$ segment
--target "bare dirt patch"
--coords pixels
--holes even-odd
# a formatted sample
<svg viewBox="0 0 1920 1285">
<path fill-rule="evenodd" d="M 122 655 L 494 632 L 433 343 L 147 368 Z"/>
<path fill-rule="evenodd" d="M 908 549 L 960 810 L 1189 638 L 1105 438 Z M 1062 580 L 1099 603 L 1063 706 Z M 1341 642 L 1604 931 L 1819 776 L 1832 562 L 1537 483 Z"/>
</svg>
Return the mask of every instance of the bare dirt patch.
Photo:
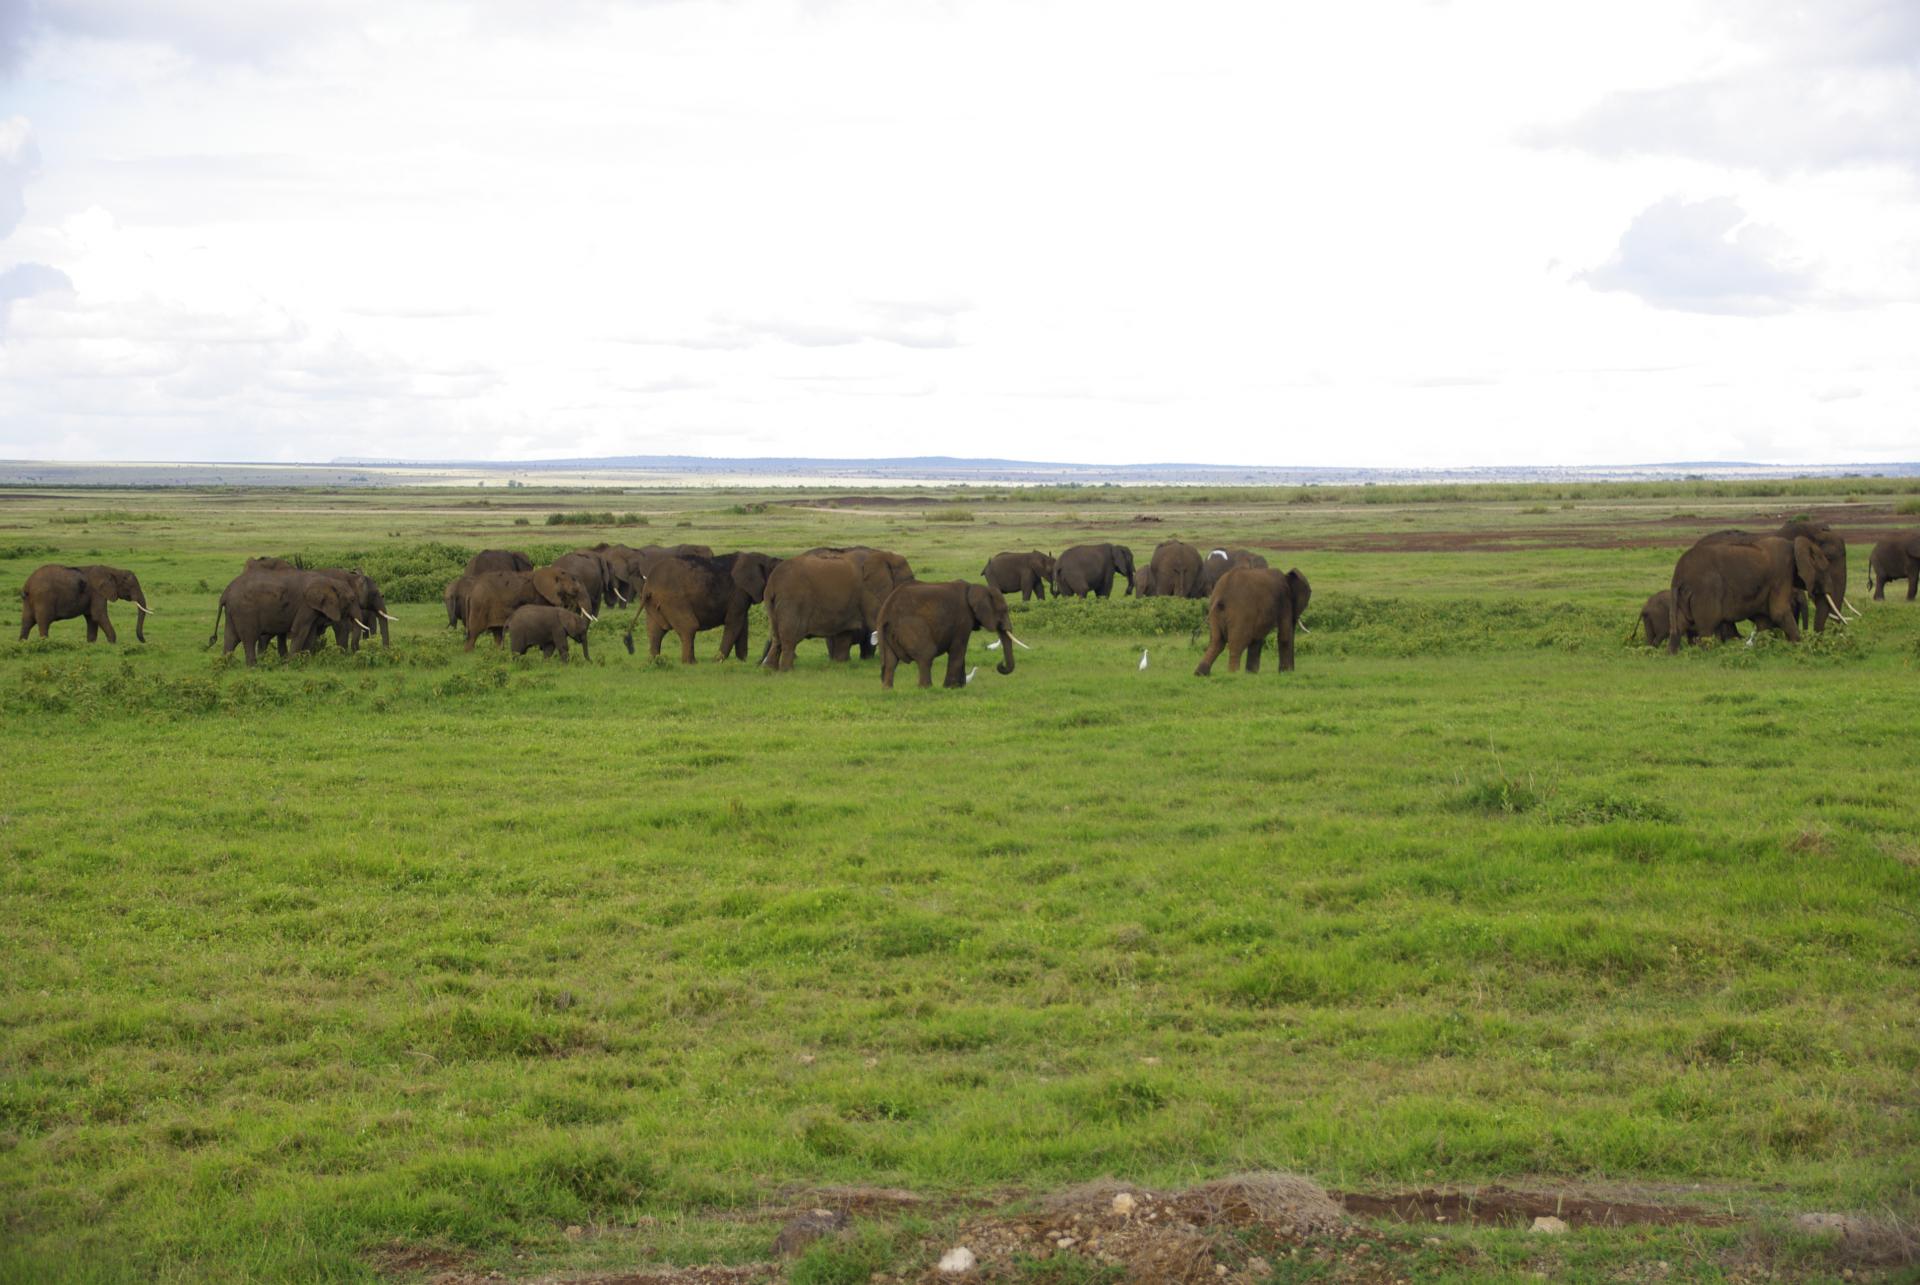
<svg viewBox="0 0 1920 1285">
<path fill-rule="evenodd" d="M 1426 1190 L 1388 1194 L 1340 1193 L 1336 1197 L 1347 1213 L 1364 1217 L 1415 1223 L 1448 1223 L 1474 1225 L 1529 1226 L 1536 1217 L 1557 1217 L 1572 1227 L 1648 1225 L 1727 1226 L 1737 1221 L 1731 1217 L 1695 1208 L 1587 1198 L 1564 1193 L 1522 1192 L 1495 1186 L 1468 1192 Z"/>
<path fill-rule="evenodd" d="M 402 1240 L 395 1240 L 365 1252 L 363 1256 L 371 1268 L 381 1276 L 409 1278 L 458 1272 L 472 1264 L 473 1255 L 467 1252 L 444 1247 L 410 1243 Z"/>
</svg>

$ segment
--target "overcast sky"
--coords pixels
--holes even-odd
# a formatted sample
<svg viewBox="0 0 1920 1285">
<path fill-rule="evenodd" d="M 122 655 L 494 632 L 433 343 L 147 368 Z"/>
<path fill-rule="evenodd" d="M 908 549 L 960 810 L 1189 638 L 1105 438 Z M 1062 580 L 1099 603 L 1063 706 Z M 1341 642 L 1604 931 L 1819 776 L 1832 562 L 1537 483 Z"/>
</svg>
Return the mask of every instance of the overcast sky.
<svg viewBox="0 0 1920 1285">
<path fill-rule="evenodd" d="M 997 456 L 1099 462 L 1183 461 L 1376 466 L 1742 460 L 1808 462 L 1920 460 L 1920 4 L 1912 0 L 1706 0 L 1129 3 L 1124 0 L 661 0 L 0 0 L 0 456 L 59 459 L 522 458 L 636 453 Z"/>
</svg>

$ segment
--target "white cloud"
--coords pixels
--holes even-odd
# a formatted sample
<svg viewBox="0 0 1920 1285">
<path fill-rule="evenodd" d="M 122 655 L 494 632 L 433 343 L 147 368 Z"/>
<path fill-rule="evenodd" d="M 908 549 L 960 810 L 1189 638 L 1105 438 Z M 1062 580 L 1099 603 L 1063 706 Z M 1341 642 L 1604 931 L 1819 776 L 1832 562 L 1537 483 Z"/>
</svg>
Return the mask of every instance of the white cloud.
<svg viewBox="0 0 1920 1285">
<path fill-rule="evenodd" d="M 1639 214 L 1622 236 L 1612 258 L 1579 278 L 1595 289 L 1631 293 L 1656 308 L 1727 315 L 1755 315 L 1781 312 L 1814 301 L 1818 288 L 1810 271 L 1795 264 L 1777 231 L 1749 221 L 1737 201 L 1725 197 L 1689 202 L 1676 197 L 1663 200 Z"/>
</svg>

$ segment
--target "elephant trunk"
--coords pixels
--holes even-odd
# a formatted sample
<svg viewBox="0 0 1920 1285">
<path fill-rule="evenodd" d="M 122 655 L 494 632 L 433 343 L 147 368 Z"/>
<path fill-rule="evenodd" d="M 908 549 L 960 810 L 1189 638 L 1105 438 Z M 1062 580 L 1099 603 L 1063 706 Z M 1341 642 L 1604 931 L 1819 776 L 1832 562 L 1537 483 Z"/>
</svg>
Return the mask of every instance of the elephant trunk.
<svg viewBox="0 0 1920 1285">
<path fill-rule="evenodd" d="M 1013 674 L 1015 667 L 1015 660 L 1013 652 L 1013 641 L 1009 628 L 1003 626 L 998 630 L 1002 660 L 995 672 L 1005 675 Z"/>
<path fill-rule="evenodd" d="M 136 607 L 136 637 L 138 641 L 145 643 L 144 627 L 148 609 L 143 592 L 136 591 L 133 600 Z"/>
</svg>

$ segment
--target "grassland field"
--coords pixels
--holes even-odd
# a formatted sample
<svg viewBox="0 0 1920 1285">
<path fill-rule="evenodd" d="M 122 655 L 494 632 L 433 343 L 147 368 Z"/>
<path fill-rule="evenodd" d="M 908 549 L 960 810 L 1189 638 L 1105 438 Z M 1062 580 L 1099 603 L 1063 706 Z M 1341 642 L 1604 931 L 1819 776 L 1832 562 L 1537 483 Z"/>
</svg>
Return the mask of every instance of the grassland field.
<svg viewBox="0 0 1920 1285">
<path fill-rule="evenodd" d="M 136 569 L 156 610 L 141 646 L 123 603 L 114 647 L 63 621 L 50 641 L 0 641 L 0 1280 L 369 1280 L 438 1270 L 507 1276 L 765 1261 L 782 1213 L 824 1183 L 906 1188 L 928 1201 L 911 1214 L 876 1214 L 787 1267 L 795 1282 L 923 1272 L 968 1201 L 1007 1204 L 1102 1174 L 1169 1188 L 1240 1170 L 1290 1170 L 1350 1193 L 1483 1185 L 1623 1194 L 1733 1214 L 1729 1226 L 1589 1228 L 1563 1238 L 1456 1225 L 1385 1232 L 1377 1254 L 1408 1279 L 1742 1279 L 1898 1275 L 1791 1229 L 1795 1212 L 1849 1210 L 1909 1229 L 1920 1217 L 1920 604 L 1867 599 L 1865 554 L 1879 534 L 1920 523 L 1909 483 L 1452 488 L 1309 497 L 1283 491 L 892 492 L 0 491 L 0 582 L 12 591 L 42 562 L 106 562 Z M 739 664 L 649 662 L 620 648 L 621 618 L 603 615 L 589 664 L 460 652 L 438 585 L 478 548 L 694 542 L 786 554 L 820 543 L 875 543 L 905 553 L 922 579 L 975 578 L 992 552 L 1115 539 L 1145 558 L 1166 538 L 1254 547 L 1314 584 L 1295 673 L 1194 677 L 1202 604 L 1157 599 L 1015 603 L 1019 668 L 956 691 L 880 690 L 876 663 L 835 666 L 810 642 L 790 675 Z M 1804 511 L 1846 532 L 1857 623 L 1813 638 L 1655 654 L 1631 638 L 1639 605 L 1695 536 L 1730 525 L 1763 530 Z M 359 563 L 389 586 L 394 645 L 241 665 L 205 647 L 220 589 L 256 553 Z M 1065 1255 L 993 1265 L 1001 1280 L 1107 1281 L 1099 1265 Z M 1309 1255 L 1275 1261 L 1273 1280 L 1333 1278 L 1342 1270 Z M 553 512 L 612 517 L 548 526 Z"/>
</svg>

